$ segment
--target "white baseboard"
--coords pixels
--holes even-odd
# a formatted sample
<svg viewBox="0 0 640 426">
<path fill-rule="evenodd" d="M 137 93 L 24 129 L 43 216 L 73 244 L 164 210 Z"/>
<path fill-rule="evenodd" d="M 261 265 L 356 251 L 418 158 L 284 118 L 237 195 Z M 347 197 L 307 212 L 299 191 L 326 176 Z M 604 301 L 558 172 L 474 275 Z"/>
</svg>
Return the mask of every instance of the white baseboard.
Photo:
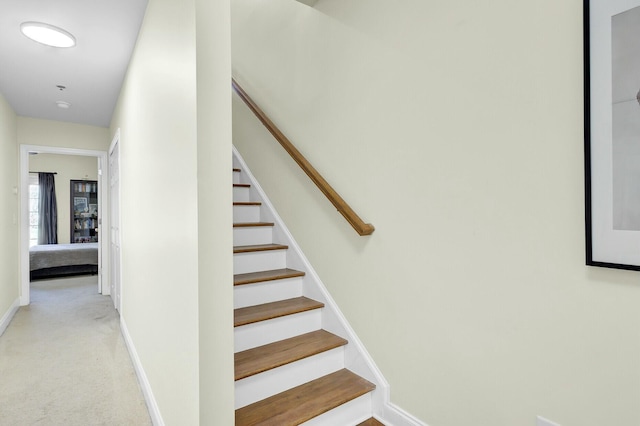
<svg viewBox="0 0 640 426">
<path fill-rule="evenodd" d="M 4 314 L 0 320 L 0 336 L 2 335 L 8 326 L 18 309 L 20 305 L 20 299 L 16 298 L 9 308 L 7 312 Z"/>
<path fill-rule="evenodd" d="M 560 426 L 560 425 L 547 419 L 540 416 L 537 416 L 536 421 L 536 425 L 539 426 Z"/>
<path fill-rule="evenodd" d="M 392 426 L 428 426 L 428 425 L 402 409 L 394 404 L 387 400 L 384 404 L 382 413 L 379 418 L 385 425 Z"/>
<path fill-rule="evenodd" d="M 120 321 L 121 331 L 123 336 L 141 387 L 149 412 L 152 422 L 154 426 L 164 426 L 165 424 L 160 413 L 160 411 L 154 396 L 148 380 L 141 363 L 134 345 L 129 334 L 126 324 L 122 316 Z"/>
</svg>

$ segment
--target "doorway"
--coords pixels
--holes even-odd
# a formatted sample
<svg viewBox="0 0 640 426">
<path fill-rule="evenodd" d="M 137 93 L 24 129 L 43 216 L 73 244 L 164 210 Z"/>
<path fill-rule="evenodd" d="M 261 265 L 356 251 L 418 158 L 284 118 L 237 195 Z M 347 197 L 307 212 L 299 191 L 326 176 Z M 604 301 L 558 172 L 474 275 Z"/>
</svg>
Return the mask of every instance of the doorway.
<svg viewBox="0 0 640 426">
<path fill-rule="evenodd" d="M 20 248 L 20 255 L 21 289 L 20 304 L 24 306 L 30 304 L 29 237 L 29 159 L 30 153 L 67 155 L 74 156 L 95 157 L 98 169 L 98 215 L 99 219 L 98 230 L 100 237 L 98 245 L 98 277 L 97 292 L 105 295 L 109 294 L 109 286 L 103 286 L 103 282 L 107 277 L 109 269 L 108 238 L 106 233 L 100 233 L 102 228 L 108 229 L 109 215 L 107 207 L 108 197 L 108 187 L 109 177 L 107 159 L 107 152 L 101 151 L 59 147 L 30 145 L 20 145 Z"/>
</svg>

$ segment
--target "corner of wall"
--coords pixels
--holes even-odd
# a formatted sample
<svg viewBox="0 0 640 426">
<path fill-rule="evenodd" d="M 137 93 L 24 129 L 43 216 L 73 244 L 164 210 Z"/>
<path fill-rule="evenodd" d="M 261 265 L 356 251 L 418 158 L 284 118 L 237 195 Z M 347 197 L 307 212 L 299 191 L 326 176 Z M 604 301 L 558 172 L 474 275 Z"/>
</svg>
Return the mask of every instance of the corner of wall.
<svg viewBox="0 0 640 426">
<path fill-rule="evenodd" d="M 3 272 L 0 282 L 0 312 L 11 312 L 15 309 L 15 301 L 19 296 L 18 227 L 18 218 L 19 212 L 18 195 L 19 181 L 18 168 L 17 116 L 11 107 L 0 93 L 0 187 L 5 195 L 0 202 L 0 248 L 0 268 Z M 7 325 L 15 311 L 8 317 L 3 317 L 3 321 L 7 320 Z"/>
</svg>

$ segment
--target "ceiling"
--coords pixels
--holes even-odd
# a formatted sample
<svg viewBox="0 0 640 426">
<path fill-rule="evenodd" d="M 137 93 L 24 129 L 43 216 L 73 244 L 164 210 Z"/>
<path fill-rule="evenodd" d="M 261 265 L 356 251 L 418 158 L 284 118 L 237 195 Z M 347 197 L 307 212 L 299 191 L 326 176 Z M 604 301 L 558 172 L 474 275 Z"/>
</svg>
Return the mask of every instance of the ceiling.
<svg viewBox="0 0 640 426">
<path fill-rule="evenodd" d="M 17 115 L 104 127 L 109 127 L 112 116 L 147 4 L 147 0 L 0 0 L 0 91 Z M 53 48 L 34 42 L 20 33 L 20 24 L 26 21 L 43 22 L 66 30 L 75 36 L 77 43 L 73 48 Z M 58 108 L 55 101 L 64 101 L 72 104 L 69 109 Z M 59 85 L 67 87 L 60 91 Z"/>
</svg>

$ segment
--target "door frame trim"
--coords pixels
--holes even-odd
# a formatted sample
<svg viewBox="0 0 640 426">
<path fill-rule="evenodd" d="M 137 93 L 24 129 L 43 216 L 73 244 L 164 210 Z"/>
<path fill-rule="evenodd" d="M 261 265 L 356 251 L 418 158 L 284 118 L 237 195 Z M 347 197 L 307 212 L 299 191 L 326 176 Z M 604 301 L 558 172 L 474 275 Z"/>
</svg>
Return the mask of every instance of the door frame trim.
<svg viewBox="0 0 640 426">
<path fill-rule="evenodd" d="M 99 233 L 100 237 L 98 259 L 99 264 L 98 275 L 98 291 L 105 295 L 109 294 L 109 287 L 102 285 L 106 274 L 108 279 L 109 265 L 109 258 L 108 247 L 109 237 L 102 230 L 109 226 L 108 213 L 108 203 L 107 186 L 109 181 L 108 158 L 106 151 L 92 150 L 62 147 L 20 144 L 20 239 L 19 243 L 20 257 L 20 305 L 24 306 L 30 304 L 29 253 L 29 222 L 28 218 L 29 204 L 28 194 L 29 178 L 29 152 L 35 152 L 45 154 L 51 154 L 96 157 L 99 165 L 98 170 L 99 192 L 99 217 L 103 219 L 99 227 Z"/>
<path fill-rule="evenodd" d="M 122 311 L 122 246 L 121 219 L 121 181 L 122 177 L 121 170 L 121 146 L 120 141 L 121 135 L 120 128 L 117 128 L 109 148 L 107 158 L 107 166 L 109 172 L 107 184 L 108 188 L 107 192 L 110 200 L 112 196 L 110 183 L 111 179 L 109 158 L 110 158 L 116 146 L 118 146 L 117 158 L 118 166 L 118 198 L 117 202 L 118 210 L 116 213 L 118 216 L 118 241 L 120 246 L 118 263 L 119 267 L 118 272 L 119 275 L 118 280 L 119 285 L 117 299 L 118 297 L 118 303 L 116 307 L 117 311 L 121 313 Z M 109 228 L 107 233 L 109 234 L 109 254 L 111 253 L 110 249 L 111 243 L 111 220 L 108 221 Z M 114 277 L 111 277 L 111 269 L 109 269 L 109 279 L 108 283 L 109 288 Z M 109 205 L 109 218 L 111 218 L 111 202 Z"/>
</svg>

